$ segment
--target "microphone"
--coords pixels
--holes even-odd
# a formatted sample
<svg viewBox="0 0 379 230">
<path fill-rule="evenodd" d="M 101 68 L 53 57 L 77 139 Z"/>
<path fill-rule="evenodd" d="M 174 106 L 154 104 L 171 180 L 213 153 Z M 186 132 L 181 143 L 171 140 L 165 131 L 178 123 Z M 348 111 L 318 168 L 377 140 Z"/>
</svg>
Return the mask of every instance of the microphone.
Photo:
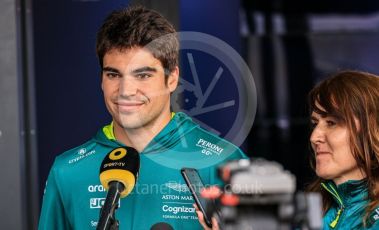
<svg viewBox="0 0 379 230">
<path fill-rule="evenodd" d="M 169 224 L 164 222 L 160 222 L 155 224 L 149 229 L 152 230 L 174 230 L 173 227 Z"/>
<path fill-rule="evenodd" d="M 101 210 L 99 222 L 97 226 L 97 230 L 107 230 L 114 226 L 118 226 L 118 221 L 116 221 L 114 215 L 115 211 L 118 207 L 119 200 L 129 194 L 133 189 L 137 179 L 140 165 L 139 153 L 134 148 L 128 147 L 119 147 L 108 153 L 102 162 L 100 169 L 100 180 L 102 185 L 108 192 L 105 202 Z"/>
</svg>

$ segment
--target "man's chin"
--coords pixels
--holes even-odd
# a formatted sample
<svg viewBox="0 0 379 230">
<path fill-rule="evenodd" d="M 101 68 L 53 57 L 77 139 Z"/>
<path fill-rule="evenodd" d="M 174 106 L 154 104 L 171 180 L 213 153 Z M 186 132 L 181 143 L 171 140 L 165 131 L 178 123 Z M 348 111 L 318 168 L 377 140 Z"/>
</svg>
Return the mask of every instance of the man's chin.
<svg viewBox="0 0 379 230">
<path fill-rule="evenodd" d="M 139 129 L 145 127 L 141 124 L 122 124 L 122 128 L 125 130 Z"/>
<path fill-rule="evenodd" d="M 137 119 L 139 120 L 126 119 L 128 120 L 124 119 L 126 120 L 121 120 L 121 127 L 124 129 L 135 129 L 142 128 L 145 126 L 145 122 L 146 121 L 142 120 Z"/>
</svg>

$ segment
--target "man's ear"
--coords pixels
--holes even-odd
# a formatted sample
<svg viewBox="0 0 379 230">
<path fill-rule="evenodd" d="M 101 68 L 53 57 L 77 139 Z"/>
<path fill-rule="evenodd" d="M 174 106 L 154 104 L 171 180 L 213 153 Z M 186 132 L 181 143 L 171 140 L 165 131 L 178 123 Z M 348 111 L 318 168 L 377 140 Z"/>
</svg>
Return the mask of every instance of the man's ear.
<svg viewBox="0 0 379 230">
<path fill-rule="evenodd" d="M 179 68 L 180 67 L 176 66 L 173 71 L 172 70 L 169 76 L 168 75 L 167 83 L 170 93 L 172 93 L 177 87 L 179 80 Z"/>
</svg>

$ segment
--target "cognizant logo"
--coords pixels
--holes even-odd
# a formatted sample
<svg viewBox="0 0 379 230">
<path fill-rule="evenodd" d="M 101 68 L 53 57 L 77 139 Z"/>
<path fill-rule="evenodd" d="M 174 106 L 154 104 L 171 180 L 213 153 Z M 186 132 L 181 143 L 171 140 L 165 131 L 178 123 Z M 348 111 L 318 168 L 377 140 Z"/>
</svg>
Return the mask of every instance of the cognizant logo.
<svg viewBox="0 0 379 230">
<path fill-rule="evenodd" d="M 162 211 L 167 212 L 174 213 L 172 214 L 183 213 L 193 213 L 195 212 L 195 208 L 191 207 L 181 206 L 173 206 L 163 205 L 162 207 Z"/>
</svg>

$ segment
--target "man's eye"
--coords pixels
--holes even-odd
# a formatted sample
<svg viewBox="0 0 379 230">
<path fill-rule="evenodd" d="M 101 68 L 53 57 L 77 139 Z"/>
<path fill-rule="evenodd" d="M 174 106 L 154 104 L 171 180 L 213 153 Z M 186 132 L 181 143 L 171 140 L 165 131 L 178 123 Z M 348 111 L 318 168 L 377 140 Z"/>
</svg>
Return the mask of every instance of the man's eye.
<svg viewBox="0 0 379 230">
<path fill-rule="evenodd" d="M 120 76 L 120 74 L 114 73 L 106 73 L 106 76 L 111 79 L 115 78 L 119 78 Z"/>
<path fill-rule="evenodd" d="M 136 77 L 139 79 L 146 79 L 150 77 L 151 77 L 151 75 L 146 73 L 139 73 L 141 74 L 137 74 Z"/>
</svg>

